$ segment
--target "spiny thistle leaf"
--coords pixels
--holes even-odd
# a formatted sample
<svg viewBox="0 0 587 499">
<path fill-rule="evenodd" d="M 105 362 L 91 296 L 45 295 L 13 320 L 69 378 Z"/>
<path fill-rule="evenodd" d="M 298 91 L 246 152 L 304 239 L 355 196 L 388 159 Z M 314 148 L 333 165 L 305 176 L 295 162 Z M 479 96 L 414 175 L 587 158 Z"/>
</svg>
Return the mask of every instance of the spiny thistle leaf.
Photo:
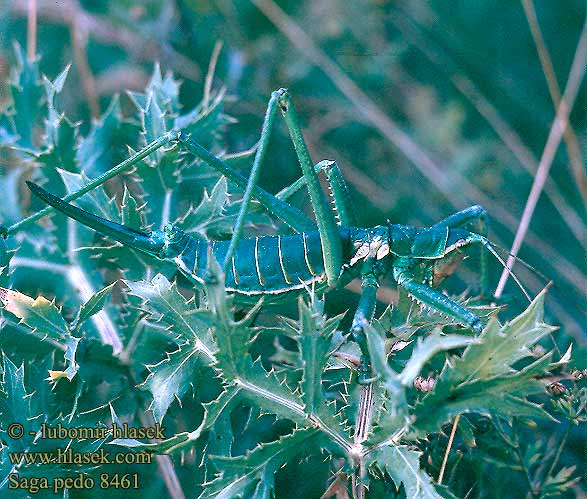
<svg viewBox="0 0 587 499">
<path fill-rule="evenodd" d="M 42 340 L 47 339 L 55 343 L 60 344 L 68 337 L 68 326 L 54 302 L 50 302 L 44 296 L 39 296 L 35 299 L 17 291 L 3 288 L 0 288 L 0 298 L 5 310 L 16 316 L 20 321 L 31 329 L 33 333 Z"/>
<path fill-rule="evenodd" d="M 0 114 L 0 146 L 10 146 L 16 143 L 18 136 L 15 129 L 15 125 L 11 117 L 6 114 Z"/>
<path fill-rule="evenodd" d="M 74 201 L 84 210 L 112 221 L 118 222 L 120 219 L 120 214 L 113 200 L 108 197 L 102 185 Z M 70 194 L 78 190 L 89 182 L 88 177 L 83 173 L 80 174 L 69 172 L 65 170 L 57 169 L 66 187 L 67 193 Z"/>
<path fill-rule="evenodd" d="M 55 382 L 61 378 L 66 377 L 70 382 L 75 376 L 79 370 L 79 366 L 76 362 L 76 354 L 78 345 L 82 338 L 77 338 L 70 335 L 66 341 L 66 350 L 64 354 L 64 358 L 66 365 L 66 370 L 49 370 L 49 377 L 48 379 Z"/>
<path fill-rule="evenodd" d="M 235 220 L 234 217 L 226 217 L 224 211 L 229 201 L 229 195 L 227 189 L 227 182 L 225 177 L 221 177 L 215 185 L 209 195 L 205 189 L 201 203 L 196 207 L 191 206 L 187 213 L 177 221 L 183 230 L 189 233 L 196 233 L 201 236 L 207 238 L 210 231 L 230 233 Z"/>
<path fill-rule="evenodd" d="M 120 105 L 118 97 L 114 97 L 111 102 L 106 111 L 99 120 L 94 122 L 88 135 L 82 139 L 76 150 L 76 160 L 80 167 L 88 176 L 93 178 L 103 173 L 114 164 L 114 147 L 117 142 L 117 137 L 120 133 L 121 123 L 121 114 Z"/>
<path fill-rule="evenodd" d="M 207 103 L 202 102 L 192 110 L 185 114 L 177 117 L 174 124 L 174 128 L 183 130 L 197 138 L 198 142 L 211 150 L 215 150 L 222 147 L 220 140 L 227 125 L 236 122 L 233 118 L 224 113 L 223 107 L 225 92 L 222 90 L 213 95 Z M 201 170 L 203 165 L 200 161 L 192 161 L 191 164 L 196 175 L 203 174 Z M 206 167 L 205 170 L 209 171 Z"/>
<path fill-rule="evenodd" d="M 181 179 L 180 174 L 184 163 L 179 158 L 179 150 L 174 144 L 169 147 L 161 148 L 137 164 L 135 175 L 145 186 L 145 196 L 148 201 L 148 211 L 149 221 L 159 228 L 175 219 L 180 215 L 176 211 L 178 207 L 173 201 L 173 197 L 177 195 L 176 188 Z M 169 129 L 165 119 L 165 114 L 159 107 L 156 96 L 152 92 L 148 92 L 145 107 L 139 107 L 142 126 L 143 146 L 166 133 Z"/>
<path fill-rule="evenodd" d="M 158 108 L 164 111 L 167 118 L 172 118 L 180 111 L 179 94 L 180 83 L 174 79 L 171 72 L 167 72 L 164 78 L 162 76 L 160 66 L 157 62 L 154 66 L 153 73 L 144 93 L 129 91 L 127 93 L 135 105 L 140 109 L 146 109 L 149 98 L 155 99 Z"/>
<path fill-rule="evenodd" d="M 307 424 L 308 415 L 305 411 L 301 397 L 297 392 L 293 392 L 274 372 L 267 372 L 263 367 L 260 360 L 251 363 L 250 355 L 246 355 L 243 364 L 243 369 L 234 382 L 241 388 L 242 396 L 253 402 L 267 413 L 275 414 L 301 424 Z"/>
<path fill-rule="evenodd" d="M 241 388 L 237 385 L 233 384 L 225 387 L 224 391 L 213 401 L 204 405 L 206 411 L 205 415 L 206 423 L 206 427 L 210 427 L 208 442 L 208 446 L 211 455 L 230 456 L 234 438 L 231 415 L 233 410 L 241 401 Z"/>
<path fill-rule="evenodd" d="M 148 366 L 150 373 L 142 385 L 152 393 L 153 399 L 149 407 L 152 411 L 156 422 L 161 422 L 174 399 L 180 401 L 191 385 L 194 378 L 194 372 L 203 364 L 210 363 L 210 358 L 205 355 L 201 349 L 195 347 L 190 342 L 180 346 L 178 350 L 167 354 L 167 357 L 157 364 Z"/>
<path fill-rule="evenodd" d="M 140 451 L 145 450 L 147 448 L 160 445 L 158 452 L 163 453 L 165 446 L 171 441 L 175 440 L 176 442 L 183 441 L 187 432 L 183 432 L 182 434 L 177 434 L 170 438 L 156 443 L 151 442 L 149 443 L 145 443 L 133 438 L 114 438 L 107 444 L 131 448 Z M 123 423 L 122 423 L 111 402 L 108 405 L 113 425 L 117 425 L 119 427 L 123 427 Z M 108 432 L 112 434 L 114 432 Z"/>
<path fill-rule="evenodd" d="M 423 340 L 419 339 L 407 364 L 402 371 L 399 378 L 403 386 L 410 386 L 418 375 L 428 360 L 432 358 L 436 353 L 466 346 L 475 343 L 480 343 L 480 340 L 470 337 L 462 335 L 442 335 L 440 328 L 436 328 L 432 333 Z"/>
<path fill-rule="evenodd" d="M 395 405 L 402 406 L 405 404 L 405 394 L 398 374 L 388 365 L 384 336 L 384 332 L 378 323 L 369 324 L 365 322 L 363 326 L 367 341 L 371 361 L 373 366 L 373 370 L 381 378 Z"/>
<path fill-rule="evenodd" d="M 303 373 L 300 386 L 306 413 L 313 415 L 320 414 L 324 417 L 330 412 L 330 421 L 334 416 L 333 410 L 328 412 L 322 384 L 322 374 L 328 362 L 328 353 L 331 346 L 331 337 L 342 319 L 342 315 L 326 320 L 323 311 L 324 302 L 313 297 L 307 305 L 301 295 L 298 301 L 300 332 L 299 339 L 303 369 Z"/>
<path fill-rule="evenodd" d="M 302 395 L 308 413 L 314 413 L 318 405 L 324 401 L 321 376 L 327 361 L 327 355 L 330 344 L 330 335 L 324 334 L 324 318 L 322 310 L 317 310 L 318 306 L 316 303 L 309 305 L 305 304 L 302 295 L 298 300 L 298 308 L 301 326 L 301 335 L 299 339 L 303 364 L 303 375 L 301 383 Z"/>
<path fill-rule="evenodd" d="M 35 417 L 31 411 L 31 401 L 32 393 L 27 392 L 24 383 L 24 362 L 19 368 L 2 352 L 2 377 L 0 383 L 0 422 L 0 434 L 2 434 L 2 441 L 6 443 L 10 442 L 10 447 L 19 450 L 26 449 L 32 442 L 34 438 L 28 432 L 33 430 L 32 423 Z M 22 438 L 12 438 L 6 434 L 6 429 L 13 423 L 20 423 L 23 427 Z"/>
<path fill-rule="evenodd" d="M 375 372 L 382 376 L 382 382 L 376 382 L 375 389 L 381 385 L 387 392 L 386 397 L 379 390 L 380 399 L 376 405 L 374 421 L 375 428 L 370 441 L 376 443 L 389 438 L 397 433 L 403 432 L 406 424 L 405 413 L 407 409 L 406 390 L 412 386 L 414 380 L 424 366 L 436 353 L 466 346 L 479 341 L 474 338 L 461 335 L 443 335 L 438 327 L 428 336 L 423 340 L 419 340 L 402 372 L 398 374 L 389 367 L 385 350 L 385 344 L 380 324 L 376 322 L 372 325 L 367 325 L 366 332 L 372 360 L 374 364 Z"/>
<path fill-rule="evenodd" d="M 203 406 L 206 408 L 204 418 L 198 428 L 190 432 L 182 432 L 157 443 L 148 443 L 139 441 L 135 439 L 115 439 L 109 443 L 132 448 L 135 450 L 149 450 L 155 453 L 172 453 L 190 444 L 198 439 L 203 431 L 214 426 L 221 416 L 226 415 L 230 416 L 230 411 L 239 400 L 238 396 L 241 389 L 233 386 L 226 389 L 213 401 Z M 111 407 L 111 412 L 115 420 L 114 410 Z"/>
<path fill-rule="evenodd" d="M 231 308 L 232 298 L 227 296 L 223 283 L 223 273 L 210 251 L 208 257 L 210 275 L 206 287 L 206 294 L 211 313 L 215 320 L 214 329 L 215 337 L 218 348 L 216 355 L 217 362 L 215 366 L 221 373 L 228 386 L 237 385 L 242 391 L 243 396 L 252 400 L 266 412 L 281 415 L 286 418 L 301 422 L 305 417 L 303 406 L 303 402 L 300 397 L 286 386 L 284 381 L 280 380 L 274 372 L 267 372 L 263 367 L 260 359 L 253 362 L 248 351 L 248 344 L 253 331 L 248 325 L 252 320 L 260 304 L 252 308 L 244 319 L 238 322 L 233 320 Z"/>
<path fill-rule="evenodd" d="M 461 359 L 455 360 L 455 368 L 451 372 L 464 378 L 465 383 L 476 379 L 484 379 L 513 372 L 512 365 L 518 361 L 531 355 L 530 347 L 546 335 L 558 328 L 543 323 L 544 307 L 544 301 L 546 294 L 545 288 L 532 302 L 525 311 L 501 328 L 494 318 L 483 331 L 479 337 L 481 344 L 466 349 Z"/>
<path fill-rule="evenodd" d="M 145 221 L 145 212 L 144 214 L 145 205 L 143 202 L 140 206 L 125 184 L 124 189 L 121 207 L 121 222 L 122 224 L 132 228 L 139 229 L 143 228 Z"/>
<path fill-rule="evenodd" d="M 69 331 L 69 327 L 54 303 L 41 296 L 34 299 L 16 291 L 0 288 L 0 301 L 4 304 L 4 309 L 19 318 L 21 323 L 29 327 L 36 336 L 43 340 L 47 340 L 65 350 L 64 355 L 66 370 L 49 370 L 49 379 L 54 381 L 62 377 L 66 377 L 71 381 L 76 374 L 79 367 L 75 361 L 75 357 L 80 338 L 73 337 Z"/>
<path fill-rule="evenodd" d="M 215 318 L 215 337 L 218 349 L 217 359 L 219 368 L 227 381 L 232 381 L 241 377 L 250 363 L 248 350 L 248 343 L 253 331 L 247 325 L 253 316 L 251 312 L 240 322 L 234 321 L 232 310 L 232 297 L 227 296 L 224 286 L 224 276 L 220 267 L 210 250 L 207 257 L 209 274 L 206 284 L 206 295 L 211 313 Z M 253 310 L 260 308 L 256 306 Z"/>
<path fill-rule="evenodd" d="M 384 446 L 375 451 L 372 457 L 372 462 L 377 463 L 378 467 L 386 472 L 392 479 L 398 489 L 402 483 L 407 497 L 411 499 L 442 499 L 450 496 L 438 494 L 434 486 L 431 477 L 424 471 L 420 469 L 419 460 L 421 453 L 410 449 L 408 446 Z"/>
<path fill-rule="evenodd" d="M 513 365 L 520 360 L 531 355 L 530 347 L 555 328 L 542 322 L 545 291 L 542 291 L 525 311 L 509 323 L 500 327 L 496 319 L 492 320 L 479 336 L 480 342 L 469 344 L 462 357 L 454 360 L 454 365 L 446 364 L 435 386 L 434 390 L 415 406 L 416 421 L 412 431 L 435 431 L 457 414 L 464 412 L 476 412 L 491 416 L 513 417 L 518 416 L 549 418 L 549 414 L 540 406 L 526 399 L 527 395 L 540 392 L 544 389 L 544 383 L 538 379 L 552 368 L 550 361 L 551 354 L 547 354 L 520 370 L 516 370 Z"/>
<path fill-rule="evenodd" d="M 31 150 L 35 149 L 34 144 L 34 129 L 42 108 L 41 102 L 43 93 L 42 86 L 39 80 L 38 65 L 38 60 L 30 61 L 20 46 L 16 44 L 15 49 L 17 61 L 17 69 L 13 72 L 10 84 L 10 89 L 13 102 L 13 111 L 10 116 L 14 122 L 15 130 L 19 137 L 17 144 L 22 148 Z"/>
<path fill-rule="evenodd" d="M 236 498 L 259 499 L 271 499 L 275 481 L 275 473 L 286 463 L 294 459 L 301 454 L 308 454 L 317 447 L 316 442 L 318 435 L 316 429 L 301 429 L 274 442 L 263 444 L 245 455 L 237 457 L 217 457 L 211 459 L 217 467 L 222 470 L 221 476 L 209 483 L 200 497 L 210 499 L 229 499 Z"/>
<path fill-rule="evenodd" d="M 72 326 L 74 330 L 77 330 L 85 321 L 102 310 L 113 287 L 117 283 L 113 283 L 100 290 L 88 299 L 80 308 Z"/>
<path fill-rule="evenodd" d="M 42 145 L 43 149 L 36 157 L 36 161 L 40 163 L 47 178 L 51 179 L 54 175 L 56 165 L 63 169 L 77 171 L 77 163 L 75 158 L 77 141 L 78 125 L 70 122 L 64 115 L 57 110 L 55 101 L 58 94 L 62 91 L 70 67 L 69 65 L 52 81 L 43 76 L 43 82 L 45 89 L 47 105 L 47 117 L 45 121 L 45 131 Z"/>
<path fill-rule="evenodd" d="M 192 299 L 188 301 L 179 293 L 176 282 L 170 283 L 162 274 L 158 274 L 150 281 L 123 281 L 129 289 L 130 294 L 144 300 L 144 304 L 151 315 L 151 320 L 155 322 L 163 322 L 167 324 L 180 343 L 187 341 L 191 343 L 193 348 L 200 350 L 209 361 L 214 360 L 217 349 L 209 333 L 210 324 L 209 315 L 205 310 L 196 310 Z"/>
<path fill-rule="evenodd" d="M 0 177 L 0 192 L 2 192 L 2 196 L 3 201 L 0 205 L 0 220 L 3 224 L 8 225 L 22 218 L 22 210 L 19 201 L 19 192 L 18 192 L 21 173 L 22 172 L 17 169 L 6 171 Z M 1 143 L 1 136 L 0 138 L 0 145 Z"/>
<path fill-rule="evenodd" d="M 133 449 L 135 451 L 148 451 L 157 454 L 170 454 L 190 444 L 198 439 L 202 430 L 200 427 L 192 432 L 180 432 L 169 438 L 158 442 L 142 442 L 135 439 L 114 439 L 107 444 L 110 444 Z"/>
</svg>

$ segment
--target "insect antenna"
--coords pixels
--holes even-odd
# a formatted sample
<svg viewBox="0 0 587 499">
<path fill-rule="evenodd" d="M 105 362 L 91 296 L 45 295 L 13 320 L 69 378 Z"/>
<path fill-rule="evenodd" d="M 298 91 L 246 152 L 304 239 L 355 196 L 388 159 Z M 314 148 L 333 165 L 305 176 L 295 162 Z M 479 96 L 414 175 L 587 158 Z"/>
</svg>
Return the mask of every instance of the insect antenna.
<svg viewBox="0 0 587 499">
<path fill-rule="evenodd" d="M 494 256 L 507 271 L 510 276 L 511 276 L 523 293 L 531 304 L 532 300 L 530 296 L 518 278 L 514 273 L 508 266 L 504 260 L 494 248 L 492 244 L 488 240 L 484 239 L 483 244 Z"/>
<path fill-rule="evenodd" d="M 587 312 L 584 307 L 584 304 L 574 296 L 564 290 L 564 288 L 559 285 L 546 275 L 539 271 L 533 266 L 524 260 L 508 251 L 507 249 L 493 243 L 491 243 L 494 248 L 512 257 L 526 268 L 548 283 L 552 283 L 553 289 L 566 299 L 573 303 L 574 307 L 584 316 L 587 316 Z"/>
<path fill-rule="evenodd" d="M 509 250 L 496 244 L 492 242 L 491 244 L 494 249 L 501 251 L 508 256 L 513 258 L 522 265 L 542 279 L 549 282 L 553 280 L 538 270 L 533 266 L 527 262 L 516 255 L 512 254 Z"/>
</svg>

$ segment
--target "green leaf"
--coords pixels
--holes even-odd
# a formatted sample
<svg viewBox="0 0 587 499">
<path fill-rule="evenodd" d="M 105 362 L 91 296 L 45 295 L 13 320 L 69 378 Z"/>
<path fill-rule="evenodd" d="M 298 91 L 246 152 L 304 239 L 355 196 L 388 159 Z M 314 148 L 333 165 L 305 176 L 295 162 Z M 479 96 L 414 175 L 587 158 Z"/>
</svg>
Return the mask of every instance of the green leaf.
<svg viewBox="0 0 587 499">
<path fill-rule="evenodd" d="M 328 362 L 328 354 L 331 342 L 331 336 L 339 325 L 341 316 L 326 321 L 323 311 L 323 302 L 313 297 L 310 304 L 306 304 L 301 295 L 298 301 L 299 319 L 301 328 L 299 340 L 303 365 L 303 374 L 301 384 L 302 397 L 306 406 L 305 410 L 310 414 L 315 414 L 325 403 L 322 385 L 322 374 Z"/>
<path fill-rule="evenodd" d="M 125 183 L 121 209 L 121 223 L 131 228 L 140 229 L 144 226 L 145 221 L 144 214 L 145 203 L 139 206 L 136 200 L 130 192 Z"/>
<path fill-rule="evenodd" d="M 4 288 L 0 288 L 0 298 L 5 310 L 17 317 L 21 323 L 29 327 L 36 336 L 43 340 L 47 339 L 55 343 L 60 344 L 68 337 L 68 326 L 54 302 L 51 302 L 42 296 L 39 296 L 35 299 L 17 291 Z"/>
<path fill-rule="evenodd" d="M 542 485 L 540 490 L 542 497 L 555 496 L 559 496 L 582 480 L 580 477 L 575 475 L 576 466 L 562 467 L 555 475 L 548 476 Z"/>
<path fill-rule="evenodd" d="M 511 366 L 520 360 L 531 355 L 530 347 L 536 343 L 543 337 L 558 328 L 543 323 L 545 289 L 535 298 L 525 311 L 501 328 L 496 319 L 491 320 L 479 337 L 481 345 L 473 345 L 466 349 L 461 359 L 456 361 L 454 372 L 464 377 L 466 382 L 476 379 L 486 379 L 490 377 L 509 373 L 513 371 Z"/>
<path fill-rule="evenodd" d="M 206 189 L 200 204 L 196 207 L 191 206 L 187 213 L 177 221 L 184 231 L 191 233 L 195 232 L 203 237 L 209 237 L 209 232 L 212 231 L 230 233 L 234 224 L 235 218 L 225 216 L 225 209 L 228 203 L 229 197 L 227 189 L 227 182 L 225 177 L 220 177 L 209 196 Z"/>
<path fill-rule="evenodd" d="M 31 412 L 31 401 L 32 393 L 28 393 L 24 384 L 24 362 L 19 368 L 2 352 L 2 377 L 0 383 L 0 420 L 3 422 L 0 425 L 0 432 L 3 442 L 10 443 L 11 448 L 20 450 L 28 448 L 31 444 L 34 438 L 28 433 L 33 430 L 32 423 L 35 418 Z M 22 437 L 17 439 L 7 436 L 6 430 L 12 423 L 20 423 L 23 427 Z"/>
<path fill-rule="evenodd" d="M 66 341 L 66 350 L 64 354 L 64 358 L 66 365 L 66 370 L 49 370 L 49 379 L 52 381 L 56 381 L 61 378 L 66 377 L 70 382 L 75 376 L 79 370 L 79 366 L 76 362 L 76 354 L 79 342 L 81 341 L 81 338 L 77 338 L 70 335 Z"/>
<path fill-rule="evenodd" d="M 74 322 L 73 329 L 76 330 L 86 321 L 91 317 L 103 309 L 107 298 L 116 282 L 115 282 L 100 290 L 91 297 L 81 306 Z"/>
<path fill-rule="evenodd" d="M 160 67 L 157 62 L 154 67 L 153 73 L 144 93 L 135 92 L 131 91 L 127 92 L 131 99 L 138 108 L 143 110 L 147 108 L 149 98 L 155 99 L 158 107 L 164 111 L 166 116 L 172 117 L 180 110 L 179 95 L 179 91 L 180 83 L 174 79 L 171 72 L 167 72 L 163 79 Z"/>
<path fill-rule="evenodd" d="M 118 222 L 120 219 L 120 214 L 113 199 L 108 198 L 103 186 L 100 186 L 87 193 L 75 200 L 75 204 L 79 205 L 84 210 L 112 221 Z M 83 173 L 79 174 L 66 171 L 67 170 L 57 169 L 66 187 L 67 193 L 70 194 L 78 190 L 89 182 L 88 177 Z"/>
<path fill-rule="evenodd" d="M 10 146 L 16 143 L 18 139 L 18 136 L 16 132 L 15 127 L 14 121 L 11 116 L 4 114 L 0 114 L 0 146 Z"/>
<path fill-rule="evenodd" d="M 222 377 L 229 387 L 238 386 L 242 392 L 242 396 L 250 400 L 267 412 L 280 415 L 291 420 L 303 423 L 307 416 L 304 411 L 303 402 L 298 394 L 293 392 L 273 371 L 268 373 L 263 367 L 260 359 L 253 362 L 248 351 L 248 344 L 253 332 L 249 325 L 257 313 L 261 302 L 251 309 L 241 321 L 234 321 L 231 309 L 232 297 L 228 297 L 224 288 L 222 271 L 210 252 L 208 256 L 209 268 L 209 275 L 206 285 L 206 294 L 211 315 L 214 319 L 214 329 L 217 348 L 215 367 L 221 372 Z"/>
<path fill-rule="evenodd" d="M 23 148 L 31 150 L 35 149 L 33 141 L 34 136 L 33 132 L 42 108 L 41 102 L 43 93 L 41 84 L 39 80 L 38 65 L 38 59 L 30 61 L 22 49 L 19 45 L 15 45 L 15 50 L 17 62 L 17 67 L 12 76 L 10 84 L 10 88 L 13 101 L 13 108 L 14 112 L 12 118 L 14 122 L 16 132 L 19 136 L 18 145 Z"/>
<path fill-rule="evenodd" d="M 182 432 L 160 442 L 154 443 L 146 443 L 133 439 L 116 439 L 108 443 L 132 448 L 135 450 L 149 450 L 155 453 L 171 453 L 184 447 L 190 444 L 198 439 L 203 431 L 214 426 L 220 417 L 228 413 L 239 400 L 240 387 L 229 387 L 220 394 L 217 399 L 205 405 L 206 410 L 204 418 L 198 428 L 190 432 Z M 111 412 L 114 422 L 117 422 L 117 418 L 112 407 Z"/>
<path fill-rule="evenodd" d="M 111 168 L 115 162 L 114 147 L 117 142 L 117 136 L 120 132 L 121 124 L 121 114 L 120 105 L 118 97 L 114 97 L 106 111 L 99 120 L 93 123 L 90 132 L 80 143 L 76 151 L 76 159 L 81 169 L 90 177 L 94 178 Z"/>
<path fill-rule="evenodd" d="M 37 162 L 41 163 L 45 175 L 52 181 L 56 166 L 71 171 L 77 171 L 77 165 L 76 157 L 78 125 L 70 122 L 64 115 L 57 110 L 55 102 L 57 95 L 62 91 L 70 66 L 69 65 L 52 81 L 43 76 L 47 105 L 47 117 L 45 121 L 45 132 L 42 145 L 43 149 L 36 157 Z"/>
<path fill-rule="evenodd" d="M 544 391 L 544 382 L 539 380 L 557 364 L 550 364 L 551 354 L 545 355 L 518 371 L 514 366 L 520 360 L 531 355 L 530 347 L 542 337 L 555 329 L 543 322 L 543 306 L 545 293 L 543 290 L 525 311 L 509 323 L 500 327 L 496 319 L 491 320 L 479 337 L 480 341 L 469 345 L 461 357 L 450 363 L 446 363 L 433 391 L 414 407 L 415 422 L 412 428 L 413 436 L 421 432 L 430 432 L 435 431 L 457 414 L 465 412 L 475 412 L 490 416 L 497 416 L 508 418 L 515 416 L 522 416 L 530 418 L 552 418 L 541 406 L 528 400 L 526 396 Z"/>
<path fill-rule="evenodd" d="M 377 449 L 372 457 L 373 461 L 392 478 L 397 488 L 403 484 L 407 497 L 411 499 L 443 499 L 443 495 L 439 494 L 434 487 L 432 479 L 424 470 L 420 469 L 419 460 L 421 453 L 410 449 L 408 446 L 386 446 Z"/>
<path fill-rule="evenodd" d="M 169 438 L 158 442 L 148 443 L 142 442 L 135 439 L 114 439 L 107 444 L 116 445 L 132 449 L 135 451 L 148 451 L 157 454 L 170 454 L 190 444 L 198 439 L 202 431 L 201 427 L 192 432 L 180 432 Z"/>
<path fill-rule="evenodd" d="M 22 210 L 19 201 L 20 197 L 19 192 L 19 185 L 22 172 L 18 168 L 10 171 L 5 171 L 3 175 L 0 178 L 0 193 L 2 191 L 3 201 L 0 205 L 0 220 L 4 225 L 8 225 L 17 221 L 23 216 Z"/>
<path fill-rule="evenodd" d="M 419 338 L 417 343 L 408 362 L 399 376 L 399 378 L 403 386 L 411 386 L 414 380 L 419 374 L 424 366 L 436 353 L 456 348 L 464 347 L 473 343 L 479 343 L 480 341 L 474 338 L 462 335 L 443 335 L 440 328 L 436 328 L 430 335 L 426 337 L 423 341 Z"/>
<path fill-rule="evenodd" d="M 153 411 L 155 421 L 161 422 L 174 399 L 180 401 L 191 385 L 194 378 L 194 371 L 199 368 L 201 364 L 209 363 L 210 359 L 203 353 L 201 349 L 195 348 L 189 343 L 185 343 L 178 350 L 167 354 L 166 358 L 157 364 L 148 366 L 150 373 L 142 386 L 149 390 L 154 397 L 148 409 Z"/>
<path fill-rule="evenodd" d="M 220 140 L 227 125 L 236 121 L 232 118 L 224 113 L 223 107 L 225 92 L 220 90 L 210 99 L 206 105 L 202 102 L 197 106 L 187 113 L 176 118 L 173 128 L 181 129 L 197 138 L 198 142 L 209 150 L 215 150 L 222 148 L 223 144 Z M 192 162 L 192 167 L 200 168 L 202 164 L 200 161 Z"/>
<path fill-rule="evenodd" d="M 241 389 L 241 396 L 262 408 L 264 412 L 275 414 L 293 421 L 299 424 L 307 424 L 309 415 L 305 410 L 301 396 L 297 392 L 293 392 L 274 372 L 268 372 L 263 368 L 260 358 L 252 363 L 249 355 L 245 355 L 242 372 L 236 377 L 236 383 Z M 332 417 L 330 412 L 326 414 Z M 335 425 L 340 424 L 336 420 Z M 322 409 L 328 406 L 324 405 Z"/>
<path fill-rule="evenodd" d="M 216 499 L 230 499 L 238 497 L 245 497 L 249 499 L 271 499 L 274 490 L 275 474 L 283 465 L 301 455 L 309 455 L 316 446 L 317 433 L 316 429 L 302 429 L 271 443 L 261 445 L 243 456 L 235 457 L 216 457 L 211 459 L 217 467 L 222 471 L 221 476 L 207 485 L 199 498 Z"/>
<path fill-rule="evenodd" d="M 205 311 L 196 310 L 193 300 L 186 300 L 178 291 L 176 282 L 170 283 L 162 274 L 158 274 L 150 281 L 123 281 L 129 289 L 129 293 L 142 299 L 143 305 L 150 314 L 150 320 L 154 322 L 162 322 L 167 324 L 169 330 L 175 333 L 175 339 L 181 343 L 189 342 L 207 358 L 209 362 L 214 361 L 217 348 L 209 333 L 210 324 L 209 314 Z"/>
<path fill-rule="evenodd" d="M 388 364 L 384 337 L 385 332 L 382 329 L 381 325 L 375 322 L 373 324 L 363 323 L 364 332 L 366 336 L 370 358 L 375 373 L 382 378 L 384 385 L 395 405 L 399 407 L 405 406 L 405 390 L 400 381 L 399 376 Z"/>
<path fill-rule="evenodd" d="M 185 163 L 179 159 L 179 152 L 175 143 L 156 151 L 138 163 L 135 174 L 145 187 L 145 198 L 148 202 L 147 209 L 148 221 L 157 227 L 161 227 L 177 218 L 179 214 L 177 211 L 178 207 L 177 198 L 179 193 L 177 188 L 181 181 L 180 173 Z M 150 94 L 147 100 L 147 107 L 141 110 L 141 119 L 143 127 L 143 136 L 142 145 L 145 145 L 153 140 L 158 138 L 168 131 L 163 114 L 154 97 Z"/>
<path fill-rule="evenodd" d="M 243 320 L 236 322 L 231 311 L 232 297 L 227 296 L 224 286 L 224 276 L 218 263 L 210 251 L 207 260 L 209 274 L 205 288 L 209 307 L 211 314 L 215 319 L 215 337 L 218 348 L 217 359 L 219 368 L 227 381 L 232 381 L 236 380 L 245 373 L 247 366 L 251 364 L 248 350 L 248 343 L 253 331 L 247 326 L 261 304 L 254 307 Z"/>
</svg>

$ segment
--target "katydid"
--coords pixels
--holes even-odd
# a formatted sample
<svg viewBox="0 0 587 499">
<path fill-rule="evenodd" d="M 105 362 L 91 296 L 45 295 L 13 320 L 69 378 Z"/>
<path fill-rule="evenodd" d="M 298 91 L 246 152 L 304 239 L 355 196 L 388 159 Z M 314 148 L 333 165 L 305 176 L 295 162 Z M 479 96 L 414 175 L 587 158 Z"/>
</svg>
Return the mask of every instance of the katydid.
<svg viewBox="0 0 587 499">
<path fill-rule="evenodd" d="M 106 236 L 153 257 L 173 263 L 181 273 L 196 285 L 204 283 L 207 275 L 210 253 L 224 267 L 226 291 L 234 294 L 236 304 L 250 305 L 263 297 L 267 304 L 290 299 L 306 288 L 314 288 L 320 294 L 330 289 L 344 286 L 357 277 L 361 280 L 361 296 L 352 323 L 352 336 L 361 349 L 363 359 L 358 382 L 367 384 L 371 375 L 367 345 L 363 330 L 365 322 L 371 322 L 375 310 L 377 289 L 383 277 L 389 274 L 417 301 L 478 332 L 483 328 L 482 320 L 471 311 L 435 289 L 442 280 L 453 272 L 464 255 L 462 249 L 473 244 L 481 246 L 481 289 L 486 293 L 488 285 L 486 249 L 504 263 L 487 238 L 487 213 L 481 206 L 473 206 L 458 212 L 426 229 L 390 223 L 366 228 L 357 227 L 346 184 L 336 163 L 328 160 L 314 166 L 304 140 L 298 118 L 287 89 L 280 89 L 273 93 L 268 106 L 251 173 L 247 179 L 222 160 L 205 149 L 182 131 L 173 132 L 170 137 L 192 154 L 210 165 L 245 191 L 232 239 L 224 241 L 209 241 L 191 236 L 170 223 L 161 230 L 145 231 L 118 224 L 82 210 L 54 196 L 35 184 L 28 182 L 30 189 L 39 197 L 59 211 Z M 283 115 L 301 167 L 315 217 L 314 222 L 292 205 L 260 188 L 257 183 L 275 117 L 278 111 Z M 297 234 L 243 238 L 242 230 L 251 197 L 294 230 Z M 320 187 L 317 170 L 326 170 L 334 210 Z M 478 232 L 471 232 L 464 228 L 471 223 L 478 223 Z"/>
</svg>

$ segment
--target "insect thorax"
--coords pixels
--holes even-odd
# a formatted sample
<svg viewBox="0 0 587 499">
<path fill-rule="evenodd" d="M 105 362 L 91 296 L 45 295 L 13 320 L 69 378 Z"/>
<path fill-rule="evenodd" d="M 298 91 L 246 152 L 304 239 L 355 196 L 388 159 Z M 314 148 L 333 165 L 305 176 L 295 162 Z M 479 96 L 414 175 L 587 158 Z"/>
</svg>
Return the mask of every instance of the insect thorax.
<svg viewBox="0 0 587 499">
<path fill-rule="evenodd" d="M 373 260 L 377 261 L 386 257 L 390 252 L 389 230 L 387 226 L 380 225 L 370 228 L 351 228 L 351 244 L 353 248 L 353 253 L 349 261 L 349 266 L 352 267 L 358 263 L 367 260 Z"/>
</svg>

